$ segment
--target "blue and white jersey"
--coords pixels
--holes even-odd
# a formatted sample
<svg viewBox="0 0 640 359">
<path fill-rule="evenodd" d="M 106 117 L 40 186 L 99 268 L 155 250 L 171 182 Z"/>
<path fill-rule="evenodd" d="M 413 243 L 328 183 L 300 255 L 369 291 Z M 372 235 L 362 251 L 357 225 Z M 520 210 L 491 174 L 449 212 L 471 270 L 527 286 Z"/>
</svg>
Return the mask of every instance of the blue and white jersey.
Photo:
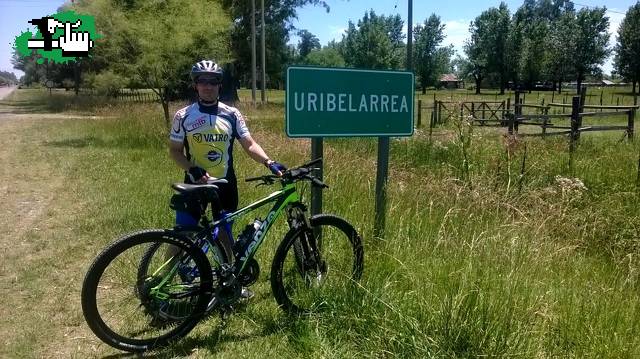
<svg viewBox="0 0 640 359">
<path fill-rule="evenodd" d="M 213 106 L 204 106 L 197 102 L 177 111 L 174 117 L 170 137 L 171 141 L 184 143 L 186 155 L 193 165 L 203 168 L 212 176 L 219 178 L 227 178 L 235 180 L 235 176 L 233 168 L 233 155 L 232 155 L 234 139 L 240 139 L 250 135 L 242 114 L 235 108 L 219 102 Z"/>
</svg>

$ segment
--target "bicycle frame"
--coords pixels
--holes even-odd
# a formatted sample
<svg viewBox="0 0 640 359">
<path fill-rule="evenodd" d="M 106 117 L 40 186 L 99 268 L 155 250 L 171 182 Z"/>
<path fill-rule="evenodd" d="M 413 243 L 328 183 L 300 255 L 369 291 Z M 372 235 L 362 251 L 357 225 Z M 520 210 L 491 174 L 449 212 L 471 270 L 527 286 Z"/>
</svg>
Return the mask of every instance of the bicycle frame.
<svg viewBox="0 0 640 359">
<path fill-rule="evenodd" d="M 258 229 L 254 232 L 253 236 L 247 243 L 246 248 L 239 258 L 239 263 L 236 263 L 235 274 L 241 273 L 250 259 L 251 259 L 262 243 L 264 238 L 274 222 L 286 207 L 301 200 L 294 183 L 283 185 L 283 189 L 277 191 L 264 198 L 246 206 L 234 212 L 226 214 L 223 218 L 211 222 L 212 228 L 224 228 L 236 218 L 245 214 L 248 212 L 261 207 L 271 202 L 275 202 Z"/>
</svg>

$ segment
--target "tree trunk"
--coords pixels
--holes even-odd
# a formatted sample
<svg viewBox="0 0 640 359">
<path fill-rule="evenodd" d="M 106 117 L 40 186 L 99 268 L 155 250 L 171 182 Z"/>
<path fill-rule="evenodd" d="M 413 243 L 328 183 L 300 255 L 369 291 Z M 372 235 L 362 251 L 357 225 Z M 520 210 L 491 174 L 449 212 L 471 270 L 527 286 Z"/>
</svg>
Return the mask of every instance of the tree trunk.
<svg viewBox="0 0 640 359">
<path fill-rule="evenodd" d="M 475 94 L 480 94 L 480 90 L 481 82 L 482 78 L 475 78 L 476 86 L 475 90 Z"/>
<path fill-rule="evenodd" d="M 165 120 L 167 128 L 170 128 L 171 124 L 170 121 L 170 117 L 168 105 L 169 104 L 167 99 L 166 95 L 161 98 L 161 103 L 163 108 Z"/>
<path fill-rule="evenodd" d="M 422 85 L 424 86 L 421 86 L 422 90 L 422 93 L 423 95 L 426 94 L 426 86 Z"/>
<path fill-rule="evenodd" d="M 633 83 L 632 86 L 632 93 L 635 97 L 636 93 L 636 80 L 633 80 L 632 83 Z"/>
<path fill-rule="evenodd" d="M 558 94 L 561 94 L 562 90 L 562 81 L 560 81 L 562 80 L 558 81 Z"/>
</svg>

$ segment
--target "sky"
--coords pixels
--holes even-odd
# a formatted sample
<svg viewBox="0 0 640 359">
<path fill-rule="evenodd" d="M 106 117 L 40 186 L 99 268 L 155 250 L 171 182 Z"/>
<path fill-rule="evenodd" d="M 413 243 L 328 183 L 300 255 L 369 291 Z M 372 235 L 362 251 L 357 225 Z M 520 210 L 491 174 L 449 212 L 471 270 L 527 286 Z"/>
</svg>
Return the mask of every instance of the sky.
<svg viewBox="0 0 640 359">
<path fill-rule="evenodd" d="M 355 23 L 362 18 L 365 12 L 371 9 L 378 15 L 392 15 L 399 14 L 407 25 L 408 0 L 324 0 L 330 5 L 330 12 L 319 6 L 308 6 L 298 9 L 298 18 L 292 22 L 297 29 L 306 29 L 318 37 L 323 46 L 333 39 L 340 40 L 350 20 Z M 445 36 L 444 45 L 453 44 L 456 51 L 462 55 L 462 47 L 468 35 L 469 23 L 483 11 L 500 4 L 499 0 L 490 1 L 484 0 L 453 0 L 447 1 L 413 0 L 413 25 L 421 23 L 433 13 L 439 16 L 445 25 Z M 16 36 L 26 30 L 34 30 L 34 26 L 27 24 L 29 20 L 52 14 L 65 2 L 61 0 L 0 0 L 0 70 L 14 72 L 18 76 L 22 76 L 21 72 L 13 69 L 10 61 L 13 51 L 12 45 Z M 610 20 L 610 45 L 613 46 L 618 27 L 629 7 L 635 4 L 635 0 L 581 0 L 575 3 L 576 8 L 602 6 L 606 5 L 608 10 L 607 15 Z M 524 1 L 505 0 L 512 14 Z M 610 58 L 603 67 L 604 73 L 611 73 L 612 62 Z M 299 40 L 296 36 L 292 36 L 290 42 L 294 44 Z"/>
</svg>

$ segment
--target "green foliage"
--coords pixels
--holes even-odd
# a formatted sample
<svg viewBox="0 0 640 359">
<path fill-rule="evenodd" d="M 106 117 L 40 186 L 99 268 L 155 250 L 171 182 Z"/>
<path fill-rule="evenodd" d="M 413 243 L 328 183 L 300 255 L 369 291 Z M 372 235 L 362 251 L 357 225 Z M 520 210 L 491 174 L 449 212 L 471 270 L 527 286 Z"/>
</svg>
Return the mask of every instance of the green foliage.
<svg viewBox="0 0 640 359">
<path fill-rule="evenodd" d="M 292 21 L 296 16 L 296 9 L 305 5 L 321 5 L 329 12 L 329 6 L 323 0 L 289 0 L 285 1 L 273 0 L 264 0 L 266 26 L 265 30 L 266 54 L 266 72 L 268 80 L 268 86 L 277 87 L 284 82 L 283 74 L 288 62 L 295 60 L 295 55 L 291 54 L 287 45 L 290 31 L 294 30 Z M 230 47 L 235 67 L 242 76 L 241 80 L 246 84 L 250 82 L 251 66 L 251 16 L 252 0 L 222 0 L 222 5 L 230 14 L 232 21 L 230 38 L 231 42 Z M 260 43 L 260 2 L 256 0 L 256 44 Z"/>
<path fill-rule="evenodd" d="M 508 66 L 507 37 L 509 33 L 510 19 L 510 14 L 507 5 L 502 2 L 498 8 L 490 8 L 482 13 L 472 21 L 470 28 L 471 38 L 465 45 L 465 51 L 473 67 L 472 73 L 476 81 L 478 94 L 481 79 L 485 77 L 487 73 L 494 73 L 498 75 L 501 92 L 502 94 L 508 80 Z"/>
<path fill-rule="evenodd" d="M 5 85 L 16 84 L 18 81 L 14 73 L 6 71 L 0 71 L 0 85 Z"/>
<path fill-rule="evenodd" d="M 345 61 L 338 49 L 327 46 L 321 49 L 311 51 L 307 56 L 304 62 L 305 64 L 326 67 L 345 67 Z"/>
<path fill-rule="evenodd" d="M 108 96 L 115 96 L 120 90 L 128 85 L 127 79 L 117 74 L 110 70 L 106 70 L 94 76 L 92 80 L 93 87 L 95 88 L 98 94 Z"/>
<path fill-rule="evenodd" d="M 310 52 L 316 49 L 321 49 L 321 46 L 319 40 L 315 35 L 310 32 L 306 30 L 299 30 L 298 35 L 300 39 L 297 46 L 298 54 L 300 59 L 304 60 Z"/>
<path fill-rule="evenodd" d="M 189 72 L 192 65 L 202 59 L 213 59 L 221 63 L 230 60 L 229 37 L 228 31 L 230 19 L 219 3 L 206 0 L 193 1 L 189 0 L 155 1 L 151 0 L 123 1 L 97 0 L 78 4 L 79 9 L 95 16 L 97 29 L 106 39 L 97 43 L 95 49 L 95 56 L 98 63 L 102 63 L 113 72 L 125 77 L 142 87 L 153 89 L 162 100 L 165 111 L 165 121 L 170 121 L 166 103 L 180 93 L 184 94 L 190 86 Z"/>
<path fill-rule="evenodd" d="M 573 69 L 574 75 L 578 83 L 578 92 L 580 85 L 587 75 L 595 74 L 599 74 L 601 70 L 599 66 L 603 64 L 609 54 L 609 50 L 607 46 L 609 38 L 608 30 L 609 20 L 605 15 L 606 11 L 605 7 L 600 8 L 596 7 L 591 9 L 587 8 L 580 9 L 576 14 L 576 31 L 567 35 L 573 39 L 575 46 Z"/>
<path fill-rule="evenodd" d="M 366 12 L 363 18 L 359 20 L 357 26 L 353 22 L 349 21 L 348 28 L 342 39 L 341 52 L 348 67 L 375 69 L 399 69 L 404 62 L 403 41 L 404 37 L 403 30 L 403 22 L 400 15 L 391 16 L 377 15 L 371 10 Z"/>
<path fill-rule="evenodd" d="M 618 41 L 615 47 L 615 52 L 614 65 L 617 72 L 627 80 L 633 82 L 635 87 L 635 83 L 640 81 L 640 1 L 628 10 L 618 30 Z"/>
<path fill-rule="evenodd" d="M 414 57 L 415 71 L 418 75 L 421 88 L 424 94 L 427 86 L 437 86 L 439 77 L 449 69 L 450 58 L 453 53 L 453 46 L 445 47 L 440 47 L 444 37 L 443 33 L 445 25 L 441 23 L 439 16 L 432 14 L 429 18 L 425 20 L 423 25 L 418 25 L 413 29 L 414 43 Z"/>
</svg>

